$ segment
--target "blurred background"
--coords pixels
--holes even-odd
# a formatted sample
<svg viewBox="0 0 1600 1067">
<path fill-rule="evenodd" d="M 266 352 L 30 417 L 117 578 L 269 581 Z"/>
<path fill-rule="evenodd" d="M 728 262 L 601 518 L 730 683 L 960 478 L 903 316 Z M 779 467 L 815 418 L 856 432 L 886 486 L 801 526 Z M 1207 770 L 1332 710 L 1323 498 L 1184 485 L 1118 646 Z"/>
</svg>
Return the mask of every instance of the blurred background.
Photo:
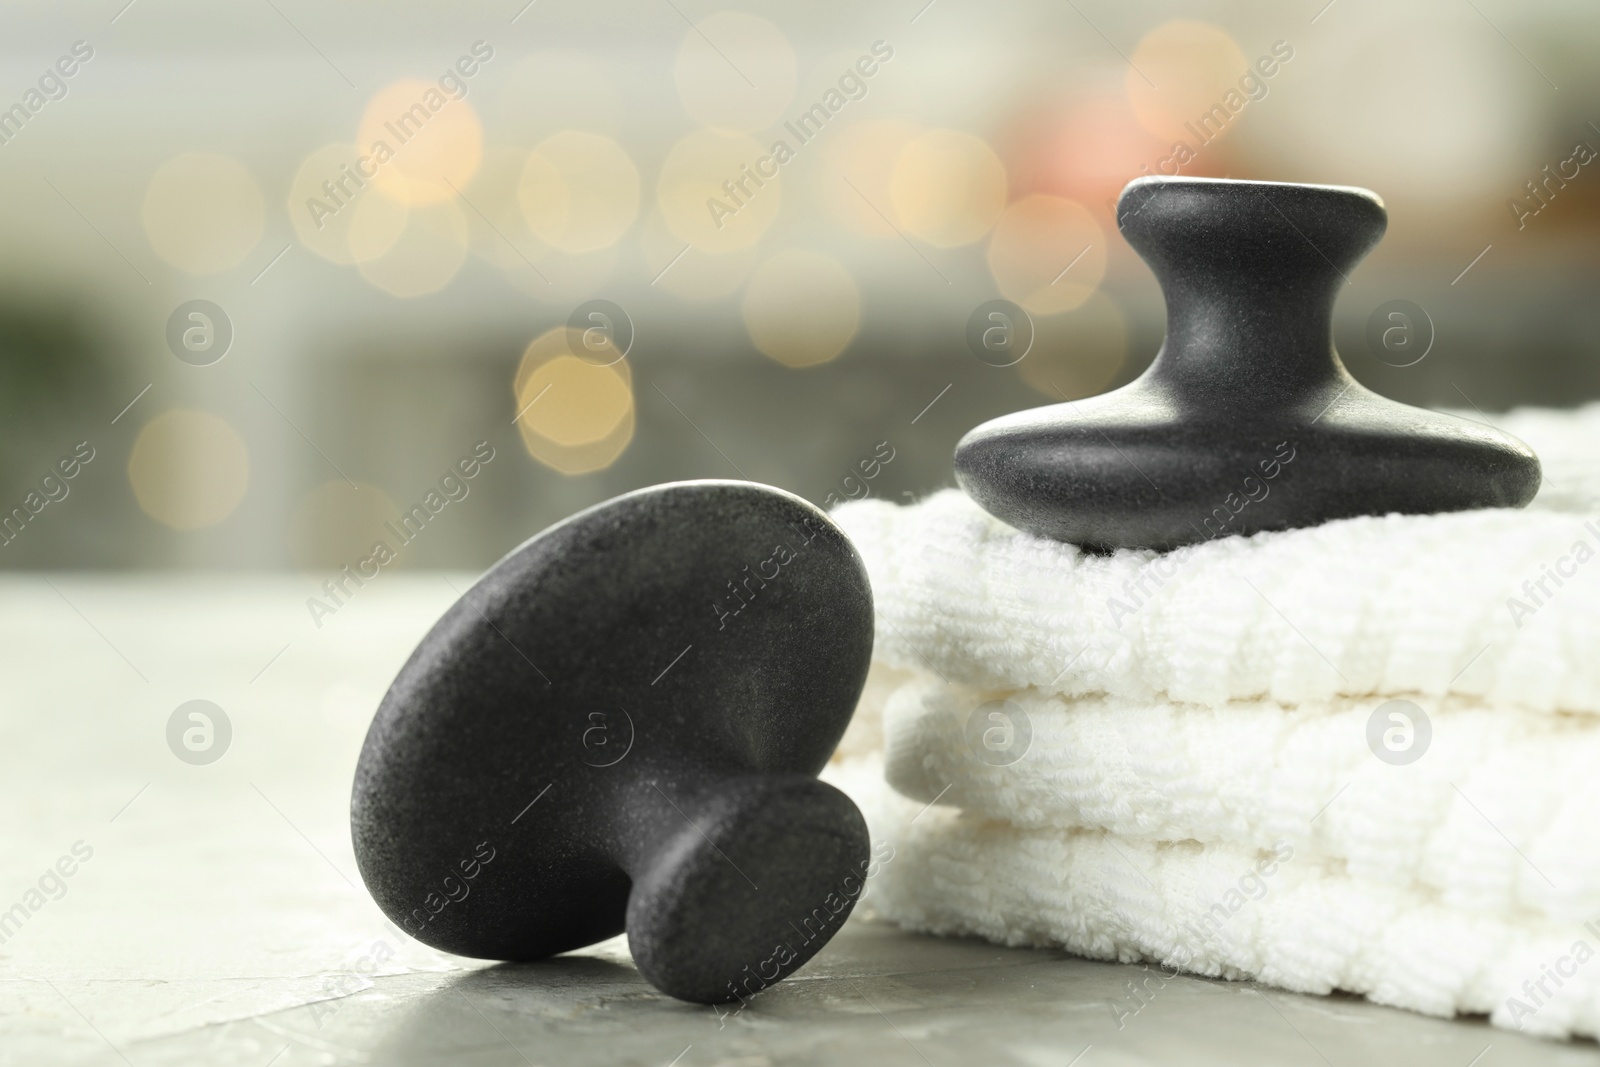
<svg viewBox="0 0 1600 1067">
<path fill-rule="evenodd" d="M 72 0 L 9 4 L 0 48 L 0 384 L 0 568 L 297 568 L 320 576 L 392 549 L 382 567 L 481 568 L 550 522 L 620 492 L 672 478 L 743 477 L 782 486 L 823 505 L 865 495 L 907 501 L 951 482 L 950 453 L 964 430 L 999 413 L 1108 390 L 1137 376 L 1161 344 L 1164 312 L 1154 278 L 1115 232 L 1114 199 L 1132 177 L 1161 173 L 1365 185 L 1387 201 L 1390 231 L 1341 294 L 1335 339 L 1353 375 L 1390 397 L 1482 413 L 1600 399 L 1600 69 L 1600 7 L 1575 0 L 1466 0 L 1167 3 L 708 3 L 701 0 L 521 0 L 456 4 Z M 1015 362 L 971 342 L 995 299 L 1025 308 L 1026 356 Z"/>
</svg>

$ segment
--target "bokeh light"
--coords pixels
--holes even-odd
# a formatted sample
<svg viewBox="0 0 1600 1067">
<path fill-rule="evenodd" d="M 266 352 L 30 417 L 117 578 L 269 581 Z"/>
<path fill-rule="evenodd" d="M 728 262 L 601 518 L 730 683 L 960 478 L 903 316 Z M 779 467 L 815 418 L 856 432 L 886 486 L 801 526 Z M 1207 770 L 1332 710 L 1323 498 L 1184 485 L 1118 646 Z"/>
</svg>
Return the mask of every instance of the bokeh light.
<svg viewBox="0 0 1600 1067">
<path fill-rule="evenodd" d="M 771 156 L 756 141 L 743 137 L 698 130 L 677 142 L 669 151 L 663 163 L 658 184 L 658 203 L 669 231 L 694 247 L 710 251 L 730 251 L 748 247 L 757 241 L 776 218 L 781 202 L 781 170 L 778 178 L 764 178 L 753 170 Z M 770 173 L 776 169 L 776 162 L 762 167 Z"/>
<path fill-rule="evenodd" d="M 1127 358 L 1127 331 L 1124 317 L 1116 303 L 1103 293 L 1094 291 L 1078 307 L 1064 314 L 1040 316 L 1034 319 L 1034 341 L 1027 355 L 1017 366 L 1018 374 L 1029 386 L 1053 400 L 1077 399 L 1103 392 L 1117 376 Z"/>
<path fill-rule="evenodd" d="M 142 221 L 153 250 L 166 262 L 194 275 L 214 274 L 238 265 L 261 240 L 264 222 L 264 202 L 258 183 L 244 164 L 232 157 L 205 152 L 186 152 L 164 162 L 152 176 L 143 202 Z"/>
<path fill-rule="evenodd" d="M 635 410 L 630 369 L 625 359 L 604 366 L 580 360 L 572 352 L 566 325 L 547 331 L 529 344 L 520 362 L 513 384 L 518 429 L 528 454 L 546 466 L 563 474 L 577 475 L 607 468 L 626 450 L 635 430 Z"/>
<path fill-rule="evenodd" d="M 405 228 L 409 213 L 406 204 L 374 193 L 364 182 L 358 186 L 359 175 L 355 171 L 357 152 L 352 145 L 330 143 L 304 158 L 292 181 L 287 203 L 289 217 L 299 240 L 310 251 L 334 263 L 347 266 L 378 257 L 392 247 Z"/>
<path fill-rule="evenodd" d="M 453 200 L 412 208 L 404 230 L 393 246 L 380 256 L 361 262 L 359 270 L 366 279 L 383 291 L 397 298 L 413 298 L 439 291 L 453 279 L 466 259 L 470 235 L 464 211 Z M 361 200 L 354 205 L 358 215 L 365 210 L 376 210 Z"/>
<path fill-rule="evenodd" d="M 1199 139 L 1184 124 L 1197 122 L 1214 107 L 1221 106 L 1231 115 L 1225 100 L 1230 91 L 1239 96 L 1239 80 L 1250 71 L 1243 53 L 1228 32 L 1214 25 L 1192 20 L 1173 20 L 1161 24 L 1144 36 L 1134 51 L 1124 80 L 1129 101 L 1140 124 L 1165 141 L 1184 141 L 1197 148 Z M 1217 135 L 1225 134 L 1232 126 L 1231 118 Z"/>
<path fill-rule="evenodd" d="M 287 537 L 290 556 L 295 565 L 307 568 L 334 569 L 353 563 L 369 554 L 374 543 L 389 538 L 383 523 L 399 521 L 399 509 L 392 499 L 378 487 L 335 479 L 316 487 L 300 499 L 291 515 Z"/>
<path fill-rule="evenodd" d="M 899 238 L 892 185 L 901 151 L 923 131 L 921 127 L 901 121 L 869 119 L 845 127 L 822 144 L 821 155 L 823 165 L 817 169 L 817 194 L 825 210 L 848 229 L 869 236 Z"/>
<path fill-rule="evenodd" d="M 572 253 L 589 252 L 615 244 L 638 216 L 641 178 L 632 160 L 616 141 L 592 133 L 564 131 L 542 141 L 527 158 L 518 186 L 518 200 L 524 217 L 531 231 L 553 247 Z"/>
<path fill-rule="evenodd" d="M 700 20 L 684 35 L 674 66 L 674 77 L 680 98 L 689 115 L 705 126 L 728 133 L 753 133 L 776 124 L 793 98 L 796 84 L 796 57 L 782 30 L 767 20 L 744 12 L 722 11 Z"/>
<path fill-rule="evenodd" d="M 622 374 L 588 374 L 596 365 L 569 354 L 558 356 L 540 365 L 529 374 L 518 396 L 528 404 L 548 388 L 555 394 L 547 406 L 533 404 L 518 421 L 530 431 L 564 447 L 593 444 L 611 434 L 632 410 L 631 388 Z"/>
<path fill-rule="evenodd" d="M 1005 208 L 1007 181 L 1005 168 L 989 144 L 973 135 L 953 130 L 933 130 L 920 135 L 905 144 L 896 161 L 891 182 L 891 198 L 898 218 L 909 233 L 940 248 L 977 242 L 993 225 Z"/>
<path fill-rule="evenodd" d="M 1048 315 L 1078 307 L 1096 290 L 1106 271 L 1106 236 L 1089 211 L 1078 202 L 1035 194 L 1009 205 L 1002 216 L 988 245 L 987 260 L 992 275 L 1002 294 L 1035 314 Z"/>
<path fill-rule="evenodd" d="M 1013 197 L 1039 193 L 1078 200 L 1102 219 L 1111 220 L 1116 200 L 1129 179 L 1148 173 L 1178 173 L 1180 169 L 1168 142 L 1164 142 L 1140 126 L 1120 89 L 1115 93 L 1081 94 L 1072 104 L 1040 106 L 1020 115 L 1002 138 Z M 1207 175 L 1222 161 L 1209 152 L 1181 166 L 1184 175 Z"/>
<path fill-rule="evenodd" d="M 854 338 L 860 323 L 860 297 L 856 283 L 846 268 L 832 257 L 807 250 L 788 250 L 767 259 L 758 266 L 746 290 L 743 302 L 743 319 L 752 342 L 759 351 L 778 362 L 797 369 L 833 360 Z"/>
<path fill-rule="evenodd" d="M 149 517 L 173 529 L 185 531 L 214 526 L 232 515 L 249 486 L 249 456 L 245 443 L 227 421 L 209 412 L 175 409 L 156 416 L 143 426 L 133 445 L 127 467 L 129 481 L 139 506 Z"/>
<path fill-rule="evenodd" d="M 372 96 L 361 120 L 356 141 L 359 168 L 377 190 L 394 199 L 413 205 L 440 203 L 455 196 L 457 190 L 466 185 L 481 162 L 483 143 L 482 125 L 469 101 L 451 96 L 432 81 L 405 79 L 387 85 Z"/>
</svg>

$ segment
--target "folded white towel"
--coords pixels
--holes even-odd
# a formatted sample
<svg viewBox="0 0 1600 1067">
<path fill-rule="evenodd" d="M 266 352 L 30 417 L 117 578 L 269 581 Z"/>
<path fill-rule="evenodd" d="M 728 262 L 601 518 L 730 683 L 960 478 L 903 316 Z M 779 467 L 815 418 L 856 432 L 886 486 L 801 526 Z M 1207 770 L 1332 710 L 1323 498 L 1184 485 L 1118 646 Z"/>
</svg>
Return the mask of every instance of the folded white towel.
<svg viewBox="0 0 1600 1067">
<path fill-rule="evenodd" d="M 1108 831 L 1121 841 L 1217 843 L 1266 852 L 1286 841 L 1302 859 L 1337 861 L 1351 876 L 1426 893 L 1443 904 L 1477 911 L 1520 912 L 1579 923 L 1600 916 L 1600 858 L 1593 814 L 1600 810 L 1600 729 L 1591 718 L 1496 710 L 1460 697 L 1428 704 L 1432 741 L 1415 763 L 1395 766 L 1375 758 L 1366 741 L 1367 720 L 1380 701 L 1344 700 L 1289 709 L 1267 702 L 1237 702 L 1216 708 L 1100 697 L 1068 700 L 1028 690 L 1006 695 L 1004 706 L 985 704 L 996 695 L 918 678 L 894 692 L 885 710 L 887 784 L 911 800 L 953 806 L 979 818 L 1031 829 Z M 1026 734 L 1002 766 L 980 760 L 968 726 L 974 710 L 992 707 L 1004 718 L 982 726 Z"/>
<path fill-rule="evenodd" d="M 915 929 L 943 935 L 975 935 L 1009 945 L 1061 946 L 1084 957 L 1139 962 L 1229 979 L 1250 978 L 1302 993 L 1356 992 L 1380 1003 L 1430 1014 L 1489 1013 L 1493 1023 L 1549 1036 L 1598 1033 L 1600 1021 L 1600 924 L 1567 924 L 1518 913 L 1479 912 L 1444 904 L 1430 891 L 1355 878 L 1340 861 L 1301 856 L 1286 842 L 1267 852 L 1230 845 L 1130 840 L 1086 830 L 1032 830 L 907 800 L 882 787 L 878 763 L 869 759 L 832 769 L 827 776 L 859 801 L 885 862 L 858 910 Z M 1138 1007 L 1110 1004 L 1113 1014 Z"/>
<path fill-rule="evenodd" d="M 1534 509 L 1347 520 L 1305 530 L 1213 541 L 1163 556 L 1143 551 L 1100 556 L 1010 530 L 952 491 L 905 509 L 871 501 L 841 507 L 836 516 L 866 560 L 879 610 L 878 677 L 858 717 L 867 725 L 884 709 L 886 764 L 853 732 L 856 769 L 845 776 L 875 831 L 898 849 L 870 899 L 873 911 L 910 926 L 1018 943 L 1053 943 L 1095 957 L 1151 960 L 1207 974 L 1250 977 L 1305 992 L 1343 989 L 1428 1013 L 1492 1012 L 1494 1022 L 1549 1034 L 1600 1032 L 1600 926 L 1600 853 L 1586 817 L 1600 799 L 1593 771 L 1600 749 L 1600 524 L 1594 446 L 1600 443 L 1600 405 L 1575 413 L 1525 412 L 1499 421 L 1539 450 L 1548 477 Z M 1375 711 L 1392 697 L 1413 701 L 1430 734 L 1413 763 L 1386 763 L 1368 732 Z M 984 730 L 998 731 L 1019 749 L 985 753 Z M 898 796 L 862 766 L 883 767 Z M 1293 491 L 1291 463 L 1272 491 Z M 885 682 L 884 665 L 913 672 Z"/>
<path fill-rule="evenodd" d="M 1600 710 L 1600 615 L 1600 520 L 1554 511 L 1478 511 L 1441 515 L 1356 518 L 1284 533 L 1224 538 L 1163 555 L 1125 550 L 1105 557 L 1017 532 L 984 513 L 964 495 L 950 489 L 908 509 L 873 500 L 841 507 L 836 516 L 867 562 L 881 619 L 876 657 L 894 666 L 922 668 L 951 679 L 998 688 L 1031 686 L 1072 695 L 1095 693 L 1211 704 L 1265 697 L 1287 703 L 1378 693 L 1462 694 L 1539 710 Z"/>
</svg>

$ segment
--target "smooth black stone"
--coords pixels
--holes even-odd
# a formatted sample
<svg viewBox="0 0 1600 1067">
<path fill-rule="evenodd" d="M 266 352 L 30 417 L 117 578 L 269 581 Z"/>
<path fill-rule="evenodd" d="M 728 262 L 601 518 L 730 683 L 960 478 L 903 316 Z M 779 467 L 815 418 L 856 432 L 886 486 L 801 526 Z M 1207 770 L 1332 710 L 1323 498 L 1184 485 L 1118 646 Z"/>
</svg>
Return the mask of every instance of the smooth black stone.
<svg viewBox="0 0 1600 1067">
<path fill-rule="evenodd" d="M 1353 381 L 1332 348 L 1333 303 L 1350 270 L 1379 241 L 1387 224 L 1378 196 L 1356 188 L 1193 178 L 1140 178 L 1125 188 L 1117 207 L 1118 227 L 1158 277 L 1167 302 L 1167 337 L 1153 364 L 1138 380 L 1108 394 L 1003 416 L 971 430 L 957 446 L 955 461 L 958 483 L 982 508 L 1018 529 L 1100 550 L 1122 548 L 1168 549 L 1221 536 L 1307 526 L 1345 517 L 1526 505 L 1540 484 L 1540 462 L 1525 444 L 1488 426 L 1390 401 Z"/>
<path fill-rule="evenodd" d="M 401 928 L 438 949 L 473 957 L 527 962 L 627 932 L 636 963 L 650 982 L 675 997 L 706 1003 L 747 998 L 803 965 L 844 922 L 861 890 L 870 852 L 866 824 L 849 798 L 815 778 L 832 753 L 860 697 L 872 649 L 874 613 L 867 575 L 853 546 L 823 512 L 794 495 L 749 482 L 705 482 L 662 485 L 616 498 L 549 528 L 502 559 L 443 616 L 406 662 L 378 710 L 359 759 L 352 798 L 352 831 L 359 868 L 377 903 Z"/>
</svg>

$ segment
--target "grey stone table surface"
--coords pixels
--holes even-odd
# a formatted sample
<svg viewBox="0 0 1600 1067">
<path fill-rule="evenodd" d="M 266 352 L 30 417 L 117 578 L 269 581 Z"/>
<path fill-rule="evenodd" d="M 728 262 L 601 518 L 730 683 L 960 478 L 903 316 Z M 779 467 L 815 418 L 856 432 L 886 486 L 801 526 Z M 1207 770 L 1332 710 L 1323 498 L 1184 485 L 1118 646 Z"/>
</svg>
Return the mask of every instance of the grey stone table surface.
<svg viewBox="0 0 1600 1067">
<path fill-rule="evenodd" d="M 1469 1020 L 1435 1020 L 1346 998 L 1319 998 L 1073 958 L 1062 953 L 927 937 L 855 920 L 804 969 L 737 1012 L 681 1003 L 657 993 L 635 970 L 620 939 L 536 965 L 494 965 L 442 955 L 412 941 L 387 923 L 357 878 L 348 827 L 350 772 L 377 701 L 415 642 L 472 579 L 464 575 L 397 574 L 370 584 L 315 626 L 304 606 L 323 576 L 126 579 L 57 575 L 0 578 L 0 871 L 0 1064 L 213 1065 L 410 1064 L 895 1065 L 1013 1064 L 1064 1067 L 1122 1064 L 1497 1065 L 1600 1064 L 1594 1043 L 1546 1043 Z M 212 701 L 230 723 L 225 752 L 208 764 L 180 758 L 168 738 L 173 713 L 190 700 Z"/>
</svg>

